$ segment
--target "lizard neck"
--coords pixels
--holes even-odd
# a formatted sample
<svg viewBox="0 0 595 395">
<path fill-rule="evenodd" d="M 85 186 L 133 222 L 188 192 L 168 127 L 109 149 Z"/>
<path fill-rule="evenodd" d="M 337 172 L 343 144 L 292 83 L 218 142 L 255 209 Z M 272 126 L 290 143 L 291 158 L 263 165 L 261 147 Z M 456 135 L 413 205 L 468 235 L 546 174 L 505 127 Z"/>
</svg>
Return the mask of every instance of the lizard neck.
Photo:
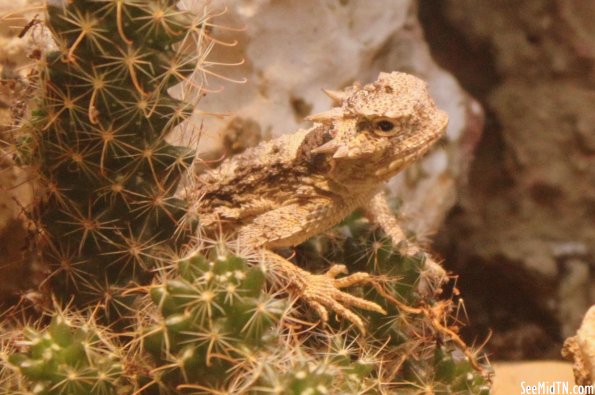
<svg viewBox="0 0 595 395">
<path fill-rule="evenodd" d="M 354 191 L 364 191 L 372 189 L 376 190 L 379 188 L 407 165 L 406 161 L 398 162 L 393 165 L 390 161 L 384 160 L 375 160 L 371 159 L 367 161 L 357 160 L 358 161 L 341 160 L 334 163 L 328 176 L 336 182 Z"/>
<path fill-rule="evenodd" d="M 351 201 L 358 200 L 356 207 L 360 206 L 360 203 L 369 201 L 368 200 L 382 189 L 384 185 L 384 181 L 380 180 L 375 180 L 368 178 L 362 178 L 354 176 L 354 177 L 331 178 L 329 183 L 333 186 L 332 189 L 339 193 L 345 201 Z"/>
</svg>

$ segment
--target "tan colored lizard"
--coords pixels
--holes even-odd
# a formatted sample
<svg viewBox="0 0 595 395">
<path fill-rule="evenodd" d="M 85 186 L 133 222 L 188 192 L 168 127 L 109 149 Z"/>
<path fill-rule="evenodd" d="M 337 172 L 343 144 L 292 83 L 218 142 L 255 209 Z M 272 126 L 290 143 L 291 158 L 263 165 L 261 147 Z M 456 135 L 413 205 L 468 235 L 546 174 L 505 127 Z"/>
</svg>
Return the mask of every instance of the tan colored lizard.
<svg viewBox="0 0 595 395">
<path fill-rule="evenodd" d="M 404 234 L 389 209 L 382 191 L 385 182 L 405 167 L 420 158 L 445 133 L 448 115 L 437 108 L 428 93 L 424 82 L 408 73 L 380 73 L 376 81 L 362 87 L 356 84 L 342 92 L 326 91 L 339 105 L 329 111 L 307 117 L 315 123 L 311 128 L 265 142 L 225 161 L 217 168 L 198 176 L 195 203 L 203 234 L 212 237 L 221 232 L 262 253 L 271 270 L 286 281 L 288 290 L 298 296 L 315 310 L 324 321 L 328 319 L 328 308 L 364 330 L 362 319 L 350 310 L 350 306 L 384 313 L 383 309 L 376 304 L 342 291 L 346 287 L 371 281 L 369 273 L 357 273 L 340 278 L 336 276 L 347 271 L 344 265 L 334 265 L 324 274 L 313 274 L 296 266 L 273 251 L 277 248 L 294 246 L 336 225 L 357 208 L 363 208 L 368 218 L 380 226 L 406 254 L 420 252 L 417 246 L 407 242 Z M 438 277 L 444 277 L 444 271 L 427 256 L 426 265 Z"/>
</svg>

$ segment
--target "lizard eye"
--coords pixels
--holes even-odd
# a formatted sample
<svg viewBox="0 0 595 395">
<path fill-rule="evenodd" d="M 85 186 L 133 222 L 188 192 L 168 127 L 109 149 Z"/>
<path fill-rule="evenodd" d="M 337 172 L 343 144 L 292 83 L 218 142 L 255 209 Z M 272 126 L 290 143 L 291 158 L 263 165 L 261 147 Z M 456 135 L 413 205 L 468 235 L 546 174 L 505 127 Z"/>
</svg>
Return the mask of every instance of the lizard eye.
<svg viewBox="0 0 595 395">
<path fill-rule="evenodd" d="M 374 121 L 373 126 L 374 133 L 382 137 L 390 137 L 395 135 L 399 130 L 393 121 L 385 118 L 381 118 Z"/>
</svg>

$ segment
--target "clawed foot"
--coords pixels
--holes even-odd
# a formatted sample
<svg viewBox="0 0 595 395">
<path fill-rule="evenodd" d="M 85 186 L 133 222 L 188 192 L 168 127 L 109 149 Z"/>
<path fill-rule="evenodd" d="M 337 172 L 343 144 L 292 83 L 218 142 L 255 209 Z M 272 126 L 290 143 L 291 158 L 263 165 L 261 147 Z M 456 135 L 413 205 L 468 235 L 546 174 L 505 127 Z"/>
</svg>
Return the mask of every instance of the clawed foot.
<svg viewBox="0 0 595 395">
<path fill-rule="evenodd" d="M 419 283 L 416 290 L 422 295 L 428 297 L 434 297 L 437 292 L 441 292 L 442 285 L 448 281 L 448 275 L 444 268 L 438 263 L 434 259 L 430 254 L 422 251 L 416 246 L 405 241 L 402 241 L 396 245 L 400 254 L 404 257 L 414 258 L 421 252 L 423 255 L 425 266 L 421 273 Z"/>
<path fill-rule="evenodd" d="M 342 288 L 371 282 L 371 276 L 367 273 L 361 272 L 339 278 L 335 278 L 340 274 L 346 274 L 347 272 L 345 265 L 334 265 L 324 274 L 318 275 L 305 272 L 303 279 L 304 282 L 301 288 L 301 297 L 307 303 L 319 314 L 323 321 L 328 321 L 328 309 L 332 310 L 338 315 L 348 320 L 359 328 L 360 332 L 365 333 L 365 328 L 362 319 L 345 306 L 351 306 L 367 310 L 386 314 L 385 310 L 377 304 L 355 296 L 340 290 Z"/>
</svg>

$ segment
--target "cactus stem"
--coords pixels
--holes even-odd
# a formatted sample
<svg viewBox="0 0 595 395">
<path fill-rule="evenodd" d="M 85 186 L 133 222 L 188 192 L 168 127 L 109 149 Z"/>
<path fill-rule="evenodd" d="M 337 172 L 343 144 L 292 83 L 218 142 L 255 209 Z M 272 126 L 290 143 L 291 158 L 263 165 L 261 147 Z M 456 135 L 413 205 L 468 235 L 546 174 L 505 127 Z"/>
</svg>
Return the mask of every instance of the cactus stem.
<svg viewBox="0 0 595 395">
<path fill-rule="evenodd" d="M 67 281 L 72 283 L 76 290 L 78 290 L 78 284 L 85 281 L 85 271 L 77 268 L 77 267 L 86 263 L 86 260 L 78 258 L 78 254 L 67 250 L 63 251 L 65 247 L 56 247 L 54 243 L 50 243 L 49 247 L 50 251 L 49 255 L 58 263 L 58 269 L 54 271 L 47 277 L 43 281 L 40 285 L 40 288 L 43 288 L 44 284 L 49 281 L 52 277 L 61 273 L 65 273 Z"/>
<path fill-rule="evenodd" d="M 109 266 L 117 264 L 123 261 L 123 266 L 125 267 L 131 264 L 133 269 L 138 265 L 143 269 L 147 270 L 148 266 L 145 260 L 155 260 L 159 257 L 150 254 L 149 251 L 160 244 L 164 243 L 164 241 L 160 241 L 156 242 L 158 235 L 155 235 L 147 240 L 143 241 L 145 229 L 141 230 L 138 235 L 129 228 L 127 233 L 131 236 L 126 236 L 120 231 L 117 232 L 124 241 L 124 244 L 117 243 L 113 243 L 114 247 L 118 248 L 117 250 L 103 253 L 103 255 L 108 256 L 113 255 L 117 257 L 114 260 Z"/>
<path fill-rule="evenodd" d="M 59 207 L 65 207 L 68 205 L 67 198 L 63 192 L 58 186 L 55 180 L 47 180 L 47 185 L 48 197 L 55 200 Z"/>
</svg>

